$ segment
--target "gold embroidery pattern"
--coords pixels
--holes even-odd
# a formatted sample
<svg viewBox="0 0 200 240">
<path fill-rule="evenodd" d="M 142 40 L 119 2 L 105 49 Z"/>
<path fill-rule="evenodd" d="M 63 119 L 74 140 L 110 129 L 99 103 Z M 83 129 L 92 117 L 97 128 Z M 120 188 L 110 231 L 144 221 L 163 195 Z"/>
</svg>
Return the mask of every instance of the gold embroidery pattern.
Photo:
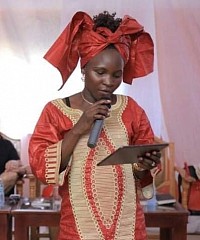
<svg viewBox="0 0 200 240">
<path fill-rule="evenodd" d="M 46 175 L 45 173 L 46 180 L 48 184 L 58 184 L 58 181 L 56 181 L 59 172 L 59 168 L 61 159 L 61 141 L 56 144 L 54 144 L 50 146 L 45 150 L 45 154 L 46 170 Z"/>
<path fill-rule="evenodd" d="M 124 174 L 124 178 L 126 175 L 126 180 L 125 179 L 123 180 L 126 181 L 125 189 L 125 194 L 123 200 L 123 205 L 121 215 L 120 213 L 117 229 L 116 239 L 129 239 L 133 239 L 134 235 L 134 229 L 136 218 L 135 220 L 136 207 L 135 203 L 136 199 L 135 190 L 135 185 L 131 166 L 127 165 L 124 165 L 123 168 Z M 129 143 L 128 138 L 128 134 L 125 126 L 122 120 L 122 114 L 127 105 L 128 99 L 127 97 L 119 95 L 117 95 L 118 97 L 117 101 L 118 105 L 116 108 L 120 107 L 121 111 L 119 113 L 118 109 L 113 109 L 112 113 L 112 117 L 118 121 L 119 125 L 113 125 L 109 124 L 109 121 L 113 120 L 108 118 L 108 119 L 108 124 L 106 120 L 105 128 L 105 131 L 110 141 L 112 142 L 112 138 L 115 142 L 115 149 L 116 149 L 122 145 L 128 145 Z M 126 235 L 124 227 L 121 227 L 121 223 L 125 224 L 126 222 L 126 228 L 130 227 L 130 229 L 126 229 L 127 232 L 131 233 L 131 237 L 129 234 L 127 238 L 126 237 Z M 132 216 L 131 218 L 127 218 L 126 210 L 127 211 L 131 211 L 131 207 L 132 209 Z M 113 128 L 111 130 L 107 129 L 107 125 L 108 126 Z M 130 186 L 133 189 L 129 190 Z"/>
<path fill-rule="evenodd" d="M 134 185 L 134 180 L 131 166 L 127 165 L 121 166 L 117 166 L 97 167 L 96 164 L 105 157 L 120 146 L 128 143 L 128 139 L 125 127 L 122 120 L 122 113 L 126 106 L 128 99 L 118 96 L 118 103 L 112 108 L 111 117 L 105 120 L 103 131 L 100 137 L 96 148 L 91 150 L 86 146 L 88 138 L 88 135 L 82 137 L 79 141 L 73 155 L 73 159 L 70 173 L 69 174 L 69 183 L 70 199 L 74 214 L 77 228 L 81 239 L 106 239 L 115 231 L 115 236 L 112 236 L 112 239 L 134 239 L 134 233 L 136 205 L 135 204 L 136 199 Z M 122 107 L 122 111 L 118 114 L 118 107 Z"/>
<path fill-rule="evenodd" d="M 51 102 L 64 114 L 62 115 L 66 115 L 73 123 L 74 125 L 80 117 L 82 113 L 82 111 L 80 110 L 71 108 L 66 106 L 66 105 L 61 98 L 57 99 L 56 99 Z"/>
<path fill-rule="evenodd" d="M 72 163 L 71 170 L 68 176 L 69 183 L 69 187 L 70 199 L 75 219 L 76 223 L 76 226 L 80 236 L 80 239 L 103 239 L 103 238 L 100 232 L 94 224 L 96 220 L 94 216 L 92 216 L 90 206 L 87 200 L 86 194 L 86 190 L 83 183 L 85 181 L 84 170 L 85 160 L 86 160 L 90 150 L 86 145 L 88 139 L 88 135 L 81 137 L 76 147 L 73 155 L 73 159 Z"/>
</svg>

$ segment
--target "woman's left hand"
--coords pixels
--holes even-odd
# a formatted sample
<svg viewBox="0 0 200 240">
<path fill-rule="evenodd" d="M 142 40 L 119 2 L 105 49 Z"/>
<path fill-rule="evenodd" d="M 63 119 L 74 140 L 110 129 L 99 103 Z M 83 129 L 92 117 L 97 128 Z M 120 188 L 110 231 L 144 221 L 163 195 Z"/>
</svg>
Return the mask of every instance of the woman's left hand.
<svg viewBox="0 0 200 240">
<path fill-rule="evenodd" d="M 153 152 L 148 152 L 143 156 L 138 158 L 138 164 L 140 168 L 144 170 L 148 170 L 152 169 L 156 167 L 160 164 L 161 152 L 159 151 L 151 151 Z"/>
</svg>

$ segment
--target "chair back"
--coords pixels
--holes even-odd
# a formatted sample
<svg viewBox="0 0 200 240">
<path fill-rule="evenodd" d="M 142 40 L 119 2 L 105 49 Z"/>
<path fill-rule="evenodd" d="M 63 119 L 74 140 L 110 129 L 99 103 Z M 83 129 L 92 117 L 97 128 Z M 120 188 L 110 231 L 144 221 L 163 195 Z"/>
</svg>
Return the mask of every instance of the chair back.
<svg viewBox="0 0 200 240">
<path fill-rule="evenodd" d="M 177 185 L 175 177 L 174 166 L 174 143 L 172 142 L 168 142 L 169 144 L 169 146 L 165 148 L 161 151 L 162 156 L 161 157 L 161 171 L 156 175 L 155 180 L 155 185 L 157 192 L 162 193 L 169 193 L 176 198 L 177 192 L 176 194 Z M 162 140 L 163 139 L 156 136 L 155 139 L 155 143 L 166 143 L 166 141 Z"/>
</svg>

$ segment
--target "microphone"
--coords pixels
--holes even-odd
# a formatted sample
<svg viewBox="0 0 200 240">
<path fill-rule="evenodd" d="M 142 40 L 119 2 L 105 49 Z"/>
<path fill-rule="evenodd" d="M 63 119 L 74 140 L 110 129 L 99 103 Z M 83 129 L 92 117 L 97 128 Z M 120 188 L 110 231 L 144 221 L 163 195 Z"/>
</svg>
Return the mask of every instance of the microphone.
<svg viewBox="0 0 200 240">
<path fill-rule="evenodd" d="M 95 147 L 100 134 L 103 127 L 104 120 L 102 119 L 96 119 L 92 128 L 88 141 L 87 146 L 91 148 L 94 148 Z M 106 104 L 108 107 L 109 109 L 111 106 L 111 104 Z"/>
</svg>

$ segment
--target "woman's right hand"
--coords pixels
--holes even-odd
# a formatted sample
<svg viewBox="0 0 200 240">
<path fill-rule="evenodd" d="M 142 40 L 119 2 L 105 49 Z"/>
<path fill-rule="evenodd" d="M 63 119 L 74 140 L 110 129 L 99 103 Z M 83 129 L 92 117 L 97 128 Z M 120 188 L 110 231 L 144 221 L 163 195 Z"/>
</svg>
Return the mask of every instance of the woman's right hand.
<svg viewBox="0 0 200 240">
<path fill-rule="evenodd" d="M 91 128 L 95 120 L 100 119 L 104 119 L 110 115 L 110 105 L 111 101 L 109 100 L 102 99 L 89 106 L 83 113 L 82 115 L 74 127 L 74 130 L 78 131 L 80 134 L 84 134 L 88 132 Z"/>
<path fill-rule="evenodd" d="M 93 124 L 96 119 L 104 119 L 109 116 L 109 114 L 110 110 L 108 105 L 112 102 L 109 100 L 100 100 L 91 105 L 86 109 L 84 110 L 82 115 L 78 121 L 71 130 L 65 133 L 64 138 L 62 142 L 62 159 L 60 169 L 60 171 L 63 171 L 66 167 L 70 159 L 70 157 L 74 149 L 74 148 L 79 140 L 80 136 L 90 131 L 91 128 Z"/>
</svg>

